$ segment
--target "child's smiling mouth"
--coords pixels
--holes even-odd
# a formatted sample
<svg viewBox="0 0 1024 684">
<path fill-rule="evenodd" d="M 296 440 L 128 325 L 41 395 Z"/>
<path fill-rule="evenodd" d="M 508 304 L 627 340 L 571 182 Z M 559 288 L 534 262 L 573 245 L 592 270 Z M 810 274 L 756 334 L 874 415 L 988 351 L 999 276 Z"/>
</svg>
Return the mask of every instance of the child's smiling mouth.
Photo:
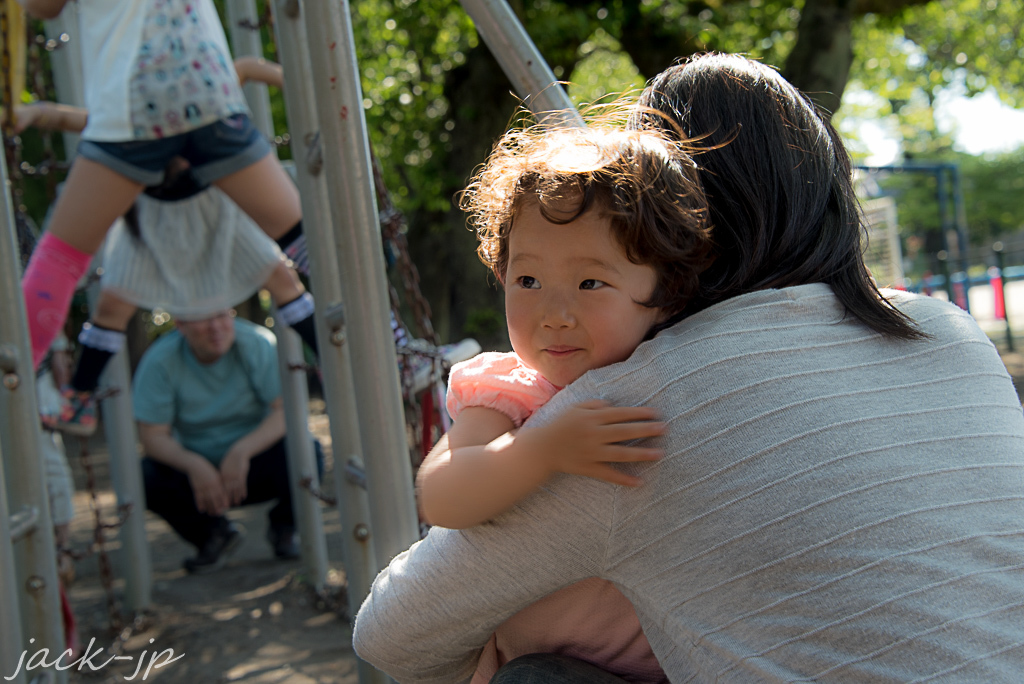
<svg viewBox="0 0 1024 684">
<path fill-rule="evenodd" d="M 581 348 L 564 345 L 553 345 L 543 349 L 542 351 L 546 352 L 556 357 L 564 357 L 583 350 Z"/>
</svg>

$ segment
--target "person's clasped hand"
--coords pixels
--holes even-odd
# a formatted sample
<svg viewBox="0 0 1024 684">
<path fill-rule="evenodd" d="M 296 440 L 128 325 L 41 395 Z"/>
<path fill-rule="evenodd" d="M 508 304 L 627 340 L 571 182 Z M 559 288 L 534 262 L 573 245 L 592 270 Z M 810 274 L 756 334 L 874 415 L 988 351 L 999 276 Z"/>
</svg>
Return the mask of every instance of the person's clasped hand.
<svg viewBox="0 0 1024 684">
<path fill-rule="evenodd" d="M 640 478 L 629 475 L 614 467 L 612 463 L 646 462 L 659 460 L 663 455 L 662 449 L 652 447 L 621 444 L 627 441 L 662 436 L 668 427 L 658 420 L 658 413 L 649 407 L 616 407 L 600 400 L 590 400 L 572 406 L 549 424 L 539 428 L 519 430 L 516 440 L 530 440 L 533 444 L 524 452 L 534 454 L 551 473 L 560 472 L 582 475 L 624 486 L 638 486 L 643 483 Z"/>
<path fill-rule="evenodd" d="M 222 515 L 229 507 L 229 498 L 222 481 L 220 472 L 207 460 L 199 458 L 189 468 L 188 475 L 197 508 L 200 512 L 210 515 Z"/>
<path fill-rule="evenodd" d="M 249 469 L 249 457 L 236 442 L 228 451 L 220 465 L 220 475 L 231 506 L 240 504 L 247 497 L 247 480 Z"/>
</svg>

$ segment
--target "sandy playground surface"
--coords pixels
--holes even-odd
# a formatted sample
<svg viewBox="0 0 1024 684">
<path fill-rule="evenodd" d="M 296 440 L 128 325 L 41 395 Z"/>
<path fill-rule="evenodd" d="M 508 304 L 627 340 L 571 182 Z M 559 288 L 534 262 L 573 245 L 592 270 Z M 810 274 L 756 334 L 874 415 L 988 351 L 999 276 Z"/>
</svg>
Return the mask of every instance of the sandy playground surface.
<svg viewBox="0 0 1024 684">
<path fill-rule="evenodd" d="M 182 560 L 195 552 L 192 547 L 179 539 L 161 518 L 145 513 L 153 567 L 152 608 L 125 640 L 120 655 L 132 658 L 116 661 L 94 672 L 70 670 L 69 681 L 97 684 L 142 680 L 155 654 L 172 648 L 175 661 L 151 671 L 145 681 L 166 684 L 215 684 L 220 682 L 357 684 L 358 680 L 345 598 L 338 513 L 332 508 L 323 508 L 330 569 L 327 601 L 317 595 L 303 579 L 302 561 L 277 561 L 265 539 L 267 504 L 232 511 L 229 516 L 245 528 L 246 540 L 221 571 L 207 575 L 191 576 L 182 569 Z M 116 644 L 118 635 L 111 628 L 108 594 L 101 579 L 99 557 L 93 555 L 76 562 L 76 578 L 68 594 L 78 620 L 84 649 L 94 637 L 93 651 Z M 77 437 L 65 440 L 76 483 L 76 515 L 72 527 L 72 547 L 86 549 L 93 539 L 93 518 Z M 95 436 L 86 447 L 98 482 L 100 508 L 106 520 L 116 516 L 116 500 L 107 478 L 108 456 L 101 436 Z M 324 444 L 328 471 L 331 467 L 330 442 L 325 415 L 311 415 L 311 427 Z M 107 546 L 116 576 L 119 543 L 115 532 Z M 115 577 L 112 589 L 119 600 L 123 594 L 123 579 Z M 104 652 L 91 661 L 98 666 L 111 656 Z M 323 491 L 334 494 L 329 471 Z"/>
</svg>

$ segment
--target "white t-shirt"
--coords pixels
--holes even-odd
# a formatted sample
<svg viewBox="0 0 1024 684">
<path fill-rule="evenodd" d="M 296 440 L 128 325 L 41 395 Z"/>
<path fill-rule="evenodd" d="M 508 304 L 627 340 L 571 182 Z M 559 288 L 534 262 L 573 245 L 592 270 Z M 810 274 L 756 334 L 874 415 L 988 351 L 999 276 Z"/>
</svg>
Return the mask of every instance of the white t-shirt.
<svg viewBox="0 0 1024 684">
<path fill-rule="evenodd" d="M 237 113 L 248 113 L 246 102 L 238 81 L 218 14 L 210 0 L 89 0 L 78 4 L 86 106 L 89 112 L 88 124 L 82 135 L 85 140 L 108 142 L 157 139 L 186 132 Z"/>
</svg>

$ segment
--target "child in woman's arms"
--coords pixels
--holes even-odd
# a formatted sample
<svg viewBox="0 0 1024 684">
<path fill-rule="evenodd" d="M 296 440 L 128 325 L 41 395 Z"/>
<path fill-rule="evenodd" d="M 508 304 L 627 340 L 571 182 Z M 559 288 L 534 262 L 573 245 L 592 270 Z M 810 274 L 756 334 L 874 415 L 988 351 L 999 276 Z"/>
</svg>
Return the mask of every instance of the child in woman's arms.
<svg viewBox="0 0 1024 684">
<path fill-rule="evenodd" d="M 423 517 L 432 524 L 459 529 L 481 523 L 507 510 L 558 472 L 584 475 L 628 486 L 641 485 L 641 479 L 611 464 L 656 461 L 661 451 L 651 446 L 626 445 L 622 442 L 660 436 L 666 427 L 645 407 L 613 407 L 599 401 L 580 403 L 549 424 L 536 429 L 514 430 L 559 390 L 590 370 L 622 361 L 680 313 L 706 264 L 711 234 L 705 223 L 705 203 L 693 164 L 683 147 L 656 134 L 605 129 L 546 130 L 540 127 L 507 133 L 463 197 L 463 207 L 470 212 L 481 242 L 478 253 L 505 287 L 507 322 L 514 353 L 486 353 L 452 368 L 448 404 L 454 425 L 435 447 L 419 471 L 418 486 Z M 631 605 L 610 583 L 595 578 L 573 585 L 524 610 L 500 627 L 484 652 L 473 683 L 486 682 L 498 666 L 518 655 L 540 651 L 573 655 L 636 681 L 664 681 L 664 676 L 643 635 Z"/>
</svg>

